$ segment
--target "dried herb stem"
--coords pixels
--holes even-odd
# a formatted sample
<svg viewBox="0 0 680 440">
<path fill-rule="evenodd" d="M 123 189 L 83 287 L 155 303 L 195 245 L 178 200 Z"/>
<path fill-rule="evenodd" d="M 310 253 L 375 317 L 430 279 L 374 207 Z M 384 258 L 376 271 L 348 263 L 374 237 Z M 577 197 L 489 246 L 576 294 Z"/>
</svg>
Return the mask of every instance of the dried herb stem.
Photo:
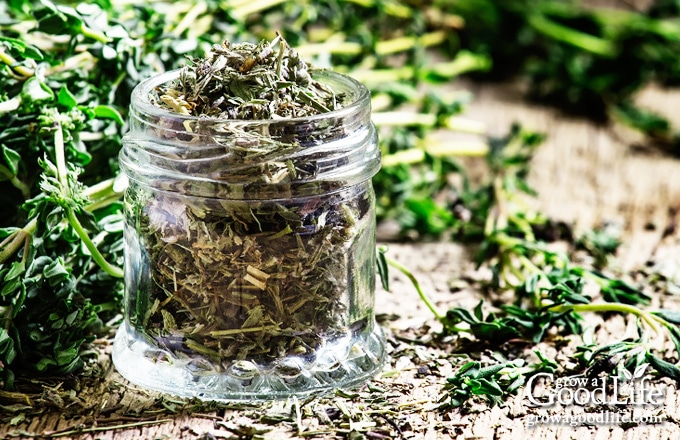
<svg viewBox="0 0 680 440">
<path fill-rule="evenodd" d="M 435 139 L 425 138 L 422 142 L 418 142 L 418 147 L 398 151 L 394 153 L 382 156 L 382 165 L 385 167 L 390 167 L 398 165 L 413 165 L 424 162 L 426 159 L 427 155 L 438 158 L 457 157 L 483 157 L 488 153 L 489 149 L 488 143 L 481 141 L 460 141 L 443 143 Z"/>
<path fill-rule="evenodd" d="M 217 338 L 247 333 L 262 332 L 270 332 L 281 329 L 278 325 L 270 325 L 268 326 L 259 326 L 247 328 L 239 328 L 219 330 L 215 330 L 210 332 L 210 336 Z"/>
<path fill-rule="evenodd" d="M 413 14 L 413 10 L 407 6 L 400 3 L 392 0 L 383 2 L 374 0 L 345 0 L 348 2 L 355 3 L 364 7 L 373 7 L 378 6 L 382 8 L 383 12 L 389 15 L 401 18 L 410 18 Z"/>
<path fill-rule="evenodd" d="M 156 420 L 134 422 L 105 426 L 77 427 L 56 431 L 45 431 L 41 433 L 27 433 L 23 432 L 19 434 L 22 436 L 27 435 L 31 437 L 52 438 L 56 438 L 76 435 L 86 433 L 109 431 L 114 431 L 122 429 L 137 428 L 145 426 L 153 425 L 171 422 L 174 420 L 170 419 L 160 419 Z"/>
<path fill-rule="evenodd" d="M 436 31 L 417 36 L 400 37 L 388 40 L 382 40 L 377 42 L 374 49 L 375 54 L 381 56 L 390 55 L 410 50 L 416 47 L 429 47 L 438 45 L 444 42 L 448 37 L 447 33 L 443 31 Z M 314 56 L 323 54 L 342 55 L 360 55 L 364 50 L 364 46 L 360 43 L 343 40 L 337 40 L 330 36 L 329 41 L 321 43 L 309 43 L 301 45 L 297 49 L 299 54 L 305 56 Z"/>
<path fill-rule="evenodd" d="M 189 10 L 185 14 L 182 18 L 174 27 L 169 33 L 179 38 L 186 30 L 194 25 L 197 18 L 206 12 L 207 12 L 208 8 L 207 3 L 203 1 L 199 1 L 191 6 Z"/>
<path fill-rule="evenodd" d="M 388 112 L 381 112 L 373 113 L 371 118 L 374 123 L 379 126 L 417 126 L 432 127 L 437 124 L 437 115 L 426 113 L 417 113 L 406 111 L 390 111 Z"/>
<path fill-rule="evenodd" d="M 6 261 L 23 247 L 26 246 L 37 226 L 37 220 L 33 218 L 25 227 L 14 232 L 4 239 L 2 243 L 0 243 L 0 265 Z"/>
<path fill-rule="evenodd" d="M 8 391 L 0 389 L 0 397 L 6 402 L 14 402 L 24 404 L 31 406 L 34 405 L 29 395 L 24 393 Z"/>
<path fill-rule="evenodd" d="M 46 76 L 48 76 L 80 68 L 86 71 L 93 69 L 97 61 L 90 51 L 86 51 L 75 54 L 62 62 L 49 67 L 45 72 Z"/>
<path fill-rule="evenodd" d="M 448 33 L 442 30 L 431 32 L 416 36 L 406 36 L 377 42 L 375 46 L 375 51 L 377 55 L 388 55 L 406 51 L 414 48 L 415 47 L 427 47 L 439 45 L 448 39 L 449 37 Z"/>
</svg>

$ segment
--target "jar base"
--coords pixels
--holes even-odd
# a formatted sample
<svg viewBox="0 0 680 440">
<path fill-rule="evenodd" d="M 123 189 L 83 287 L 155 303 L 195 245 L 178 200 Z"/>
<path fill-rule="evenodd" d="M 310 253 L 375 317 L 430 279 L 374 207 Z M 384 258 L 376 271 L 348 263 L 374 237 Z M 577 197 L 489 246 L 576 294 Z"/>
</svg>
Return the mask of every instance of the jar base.
<svg viewBox="0 0 680 440">
<path fill-rule="evenodd" d="M 116 335 L 113 348 L 113 362 L 118 372 L 130 382 L 149 389 L 183 397 L 212 401 L 245 401 L 283 399 L 293 396 L 321 395 L 339 388 L 350 388 L 369 380 L 381 369 L 385 359 L 385 338 L 379 325 L 373 325 L 361 332 L 326 344 L 320 348 L 312 361 L 293 356 L 286 357 L 267 366 L 259 366 L 249 361 L 235 361 L 227 371 L 218 371 L 206 360 L 198 358 L 179 359 L 139 338 L 127 324 L 122 324 Z"/>
</svg>

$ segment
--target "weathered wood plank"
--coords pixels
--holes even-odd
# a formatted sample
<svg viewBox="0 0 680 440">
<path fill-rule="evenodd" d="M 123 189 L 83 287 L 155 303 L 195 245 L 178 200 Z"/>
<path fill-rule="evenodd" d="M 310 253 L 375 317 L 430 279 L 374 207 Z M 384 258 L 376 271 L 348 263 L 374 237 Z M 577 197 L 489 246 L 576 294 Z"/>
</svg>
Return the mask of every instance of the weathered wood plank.
<svg viewBox="0 0 680 440">
<path fill-rule="evenodd" d="M 680 161 L 647 148 L 634 148 L 629 145 L 636 138 L 624 130 L 594 126 L 586 121 L 565 116 L 553 109 L 529 105 L 521 100 L 521 89 L 511 85 L 471 85 L 462 83 L 461 87 L 469 87 L 477 97 L 466 116 L 486 122 L 492 133 L 502 135 L 511 122 L 521 122 L 525 127 L 549 133 L 549 138 L 536 155 L 530 182 L 539 192 L 538 207 L 550 217 L 575 224 L 578 229 L 590 228 L 604 222 L 620 224 L 625 233 L 625 242 L 618 259 L 619 266 L 627 270 L 639 267 L 651 259 L 680 267 L 680 232 L 673 229 L 680 209 Z M 490 439 L 671 439 L 680 437 L 680 398 L 674 385 L 670 383 L 662 412 L 671 420 L 662 425 L 624 428 L 617 426 L 579 427 L 548 425 L 526 426 L 531 413 L 521 395 L 510 401 L 506 407 L 480 408 L 478 413 L 437 410 L 445 378 L 453 374 L 454 366 L 446 358 L 449 347 L 427 348 L 401 343 L 391 335 L 392 358 L 385 371 L 387 377 L 378 378 L 373 384 L 386 390 L 386 407 L 369 400 L 377 395 L 366 391 L 359 397 L 315 401 L 303 406 L 302 427 L 305 431 L 334 431 L 319 413 L 339 418 L 338 399 L 353 417 L 341 437 L 373 410 L 374 433 L 388 432 L 390 437 L 421 439 L 473 438 Z M 110 368 L 102 381 L 84 381 L 77 398 L 64 400 L 62 411 L 56 408 L 13 426 L 0 426 L 0 438 L 26 433 L 75 432 L 60 438 L 105 439 L 137 439 L 174 438 L 189 439 L 236 438 L 235 431 L 252 423 L 250 410 L 200 409 L 204 415 L 170 412 L 173 402 L 129 385 Z M 455 305 L 474 306 L 480 296 L 463 283 L 461 288 L 451 292 L 450 281 L 472 274 L 466 249 L 454 243 L 429 243 L 425 244 L 391 244 L 391 255 L 411 268 L 438 305 L 444 309 Z M 384 324 L 399 335 L 409 328 L 438 327 L 409 284 L 399 274 L 392 274 L 393 293 L 378 291 L 376 313 L 399 315 L 399 319 Z M 641 101 L 669 113 L 679 122 L 680 91 L 650 89 L 641 96 Z M 602 324 L 597 336 L 620 338 L 633 321 L 615 317 L 604 322 L 593 316 L 593 322 Z M 266 438 L 299 438 L 294 419 L 275 424 L 256 425 L 270 430 L 262 435 Z M 99 431 L 91 428 L 167 419 L 157 424 Z M 655 298 L 655 303 L 678 308 L 677 299 L 668 295 Z M 420 365 L 437 366 L 427 374 L 417 373 Z M 109 368 L 108 348 L 104 347 L 103 369 Z M 574 409 L 566 408 L 551 413 L 572 414 Z M 338 438 L 330 432 L 315 438 Z M 558 355 L 552 347 L 545 347 L 547 352 Z M 386 412 L 380 417 L 375 415 L 382 407 Z"/>
</svg>

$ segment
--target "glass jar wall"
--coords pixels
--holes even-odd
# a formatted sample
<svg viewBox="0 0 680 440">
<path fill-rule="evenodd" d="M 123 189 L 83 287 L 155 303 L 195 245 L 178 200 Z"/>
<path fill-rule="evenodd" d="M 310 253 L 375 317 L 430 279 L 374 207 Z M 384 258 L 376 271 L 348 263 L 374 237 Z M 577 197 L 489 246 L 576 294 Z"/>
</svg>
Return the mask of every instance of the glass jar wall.
<svg viewBox="0 0 680 440">
<path fill-rule="evenodd" d="M 115 339 L 113 360 L 120 373 L 134 383 L 177 395 L 215 400 L 267 399 L 322 392 L 363 382 L 376 373 L 384 359 L 384 339 L 374 317 L 375 265 L 375 230 L 374 195 L 370 180 L 381 164 L 375 129 L 370 121 L 370 95 L 362 85 L 341 74 L 318 70 L 313 77 L 333 89 L 344 108 L 311 117 L 260 121 L 226 120 L 177 115 L 156 106 L 153 99 L 155 87 L 177 78 L 177 70 L 147 80 L 133 91 L 130 132 L 125 137 L 119 163 L 129 183 L 125 196 L 126 229 L 125 320 Z"/>
</svg>

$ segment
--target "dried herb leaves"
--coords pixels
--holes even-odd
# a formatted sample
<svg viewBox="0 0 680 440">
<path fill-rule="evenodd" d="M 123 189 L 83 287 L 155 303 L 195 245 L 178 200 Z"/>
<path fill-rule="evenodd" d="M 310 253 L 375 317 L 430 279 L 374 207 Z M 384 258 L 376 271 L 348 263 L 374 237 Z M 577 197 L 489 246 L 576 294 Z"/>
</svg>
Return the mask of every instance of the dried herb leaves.
<svg viewBox="0 0 680 440">
<path fill-rule="evenodd" d="M 211 52 L 203 59 L 192 59 L 192 64 L 182 69 L 179 79 L 165 88 L 159 90 L 158 102 L 166 108 L 182 115 L 200 115 L 226 119 L 261 120 L 303 117 L 336 110 L 341 106 L 332 90 L 311 77 L 308 66 L 282 37 L 278 36 L 270 43 L 263 41 L 256 45 L 248 42 L 231 45 L 228 41 L 220 45 L 214 45 Z"/>
<path fill-rule="evenodd" d="M 135 321 L 162 347 L 174 353 L 193 351 L 217 362 L 249 358 L 265 362 L 289 355 L 310 355 L 326 340 L 344 336 L 348 331 L 349 292 L 358 290 L 353 275 L 356 271 L 351 245 L 361 225 L 360 218 L 366 217 L 371 195 L 363 192 L 327 198 L 317 197 L 294 203 L 264 203 L 257 206 L 237 201 L 208 201 L 210 205 L 189 203 L 186 198 L 160 194 L 151 197 L 143 209 L 140 231 L 149 256 L 152 285 L 148 287 L 148 301 L 141 301 Z"/>
</svg>

